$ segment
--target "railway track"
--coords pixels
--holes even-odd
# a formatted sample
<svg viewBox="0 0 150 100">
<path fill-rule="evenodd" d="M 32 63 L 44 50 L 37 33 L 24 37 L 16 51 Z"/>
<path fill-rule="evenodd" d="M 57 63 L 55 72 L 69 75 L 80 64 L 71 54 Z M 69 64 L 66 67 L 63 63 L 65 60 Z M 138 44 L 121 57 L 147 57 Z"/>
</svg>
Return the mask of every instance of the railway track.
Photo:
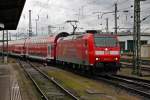
<svg viewBox="0 0 150 100">
<path fill-rule="evenodd" d="M 64 88 L 58 83 L 56 82 L 54 78 L 51 77 L 51 78 L 48 76 L 37 67 L 35 67 L 32 63 L 28 62 L 29 63 L 22 61 L 18 61 L 21 66 L 27 74 L 32 81 L 40 95 L 41 95 L 41 99 L 46 100 L 79 100 L 78 98 Z"/>
<path fill-rule="evenodd" d="M 101 80 L 102 80 L 114 85 L 118 87 L 118 86 L 127 90 L 130 91 L 134 92 L 134 93 L 142 96 L 146 98 L 150 98 L 150 81 L 148 80 L 141 79 L 132 77 L 125 76 L 119 75 L 110 75 L 112 76 L 108 75 L 101 75 L 95 78 Z"/>
<path fill-rule="evenodd" d="M 141 64 L 146 65 L 150 65 L 150 60 L 145 60 L 141 59 Z M 125 58 L 121 58 L 121 61 L 131 63 L 132 61 L 132 59 Z"/>
<path fill-rule="evenodd" d="M 121 62 L 122 65 L 124 65 L 129 68 L 133 68 L 132 65 L 133 67 L 132 63 L 125 62 Z M 150 67 L 144 67 L 149 65 L 142 65 L 141 69 L 144 71 L 149 71 L 150 73 Z M 122 68 L 124 68 L 123 66 Z"/>
<path fill-rule="evenodd" d="M 119 75 L 103 75 L 105 76 L 101 75 L 99 76 L 97 73 L 96 76 L 93 77 L 88 75 L 85 75 L 85 73 L 82 73 L 77 71 L 73 72 L 72 70 L 73 73 L 83 76 L 87 77 L 92 79 L 101 80 L 105 82 L 110 83 L 115 86 L 120 87 L 127 90 L 131 92 L 134 92 L 135 94 L 143 96 L 147 98 L 150 98 L 150 80 L 146 80 L 132 77 Z"/>
<path fill-rule="evenodd" d="M 107 83 L 109 83 L 117 87 L 120 87 L 129 91 L 129 92 L 133 92 L 138 95 L 140 95 L 145 98 L 149 98 L 147 99 L 149 100 L 150 96 L 150 81 L 148 80 L 141 79 L 132 77 L 117 75 L 110 75 L 112 76 L 108 75 L 97 75 L 93 77 L 89 76 L 90 75 L 86 76 L 86 75 L 75 71 L 74 73 L 75 73 L 79 75 L 87 77 L 93 79 L 97 80 L 101 80 Z M 65 99 L 68 100 L 70 99 Z M 77 100 L 79 99 L 74 99 Z"/>
</svg>

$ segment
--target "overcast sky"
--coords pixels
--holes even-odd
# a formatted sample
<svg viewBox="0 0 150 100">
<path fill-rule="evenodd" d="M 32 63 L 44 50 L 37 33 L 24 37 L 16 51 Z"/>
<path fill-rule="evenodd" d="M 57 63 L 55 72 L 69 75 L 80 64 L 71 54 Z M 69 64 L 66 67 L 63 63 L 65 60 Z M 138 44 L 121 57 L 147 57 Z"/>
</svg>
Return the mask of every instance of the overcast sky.
<svg viewBox="0 0 150 100">
<path fill-rule="evenodd" d="M 121 28 L 132 28 L 133 26 L 133 18 L 130 17 L 133 16 L 133 6 L 131 9 L 131 5 L 133 5 L 133 0 L 26 0 L 26 2 L 18 27 L 17 31 L 22 32 L 27 32 L 28 28 L 28 24 L 29 22 L 28 20 L 29 10 L 32 10 L 32 24 L 34 34 L 35 32 L 35 21 L 38 17 L 39 15 L 38 28 L 38 34 L 47 34 L 48 26 L 49 25 L 56 27 L 64 27 L 64 29 L 63 30 L 59 30 L 59 28 L 53 28 L 52 31 L 57 33 L 58 31 L 71 31 L 72 29 L 71 25 L 67 23 L 64 22 L 67 20 L 79 20 L 78 27 L 82 28 L 83 29 L 78 29 L 78 31 L 82 31 L 88 29 L 97 29 L 105 31 L 106 22 L 105 18 L 109 18 L 109 30 L 111 31 L 115 31 L 113 30 L 114 26 L 114 13 L 104 14 L 101 20 L 101 14 L 99 14 L 99 20 L 98 18 L 98 14 L 93 12 L 109 12 L 114 11 L 114 3 L 117 2 L 118 4 L 118 10 L 120 11 L 129 10 L 129 12 L 127 13 L 119 12 L 118 15 L 119 19 L 118 20 L 118 26 Z M 149 15 L 150 15 L 150 0 L 148 0 L 141 3 L 141 19 Z M 142 31 L 148 32 L 146 31 L 150 31 L 150 21 L 150 16 L 147 20 L 143 21 L 141 25 L 142 27 Z M 118 31 L 122 31 L 124 30 L 120 30 Z"/>
</svg>

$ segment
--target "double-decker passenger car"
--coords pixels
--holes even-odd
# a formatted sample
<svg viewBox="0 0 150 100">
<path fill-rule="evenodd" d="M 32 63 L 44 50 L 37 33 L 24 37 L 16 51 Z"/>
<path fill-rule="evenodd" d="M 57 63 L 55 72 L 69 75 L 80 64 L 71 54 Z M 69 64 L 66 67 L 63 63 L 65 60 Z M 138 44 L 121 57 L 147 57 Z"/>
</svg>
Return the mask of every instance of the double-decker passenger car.
<svg viewBox="0 0 150 100">
<path fill-rule="evenodd" d="M 15 56 L 19 56 L 23 57 L 25 52 L 25 48 L 24 50 L 25 46 L 25 40 L 12 40 L 14 41 L 9 41 L 8 44 L 8 53 Z M 7 51 L 7 48 L 5 44 L 4 48 L 5 46 L 5 51 Z"/>
<path fill-rule="evenodd" d="M 46 60 L 54 59 L 54 44 L 55 36 L 50 36 L 44 37 L 46 36 L 39 36 L 41 37 L 37 36 L 39 37 L 34 37 L 26 39 L 25 48 L 25 52 L 26 50 L 25 55 L 28 59 L 29 58 L 33 59 Z"/>
</svg>

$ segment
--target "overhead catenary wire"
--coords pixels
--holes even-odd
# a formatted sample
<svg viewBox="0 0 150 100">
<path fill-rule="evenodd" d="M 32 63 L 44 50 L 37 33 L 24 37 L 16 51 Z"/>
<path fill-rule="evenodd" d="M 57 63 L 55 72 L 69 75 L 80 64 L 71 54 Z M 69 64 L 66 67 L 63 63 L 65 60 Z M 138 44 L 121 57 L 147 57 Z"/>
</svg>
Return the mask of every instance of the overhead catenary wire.
<svg viewBox="0 0 150 100">
<path fill-rule="evenodd" d="M 118 0 L 116 3 L 120 6 L 123 4 L 127 3 L 127 2 L 131 0 L 124 0 L 122 1 Z M 119 1 L 120 1 L 120 2 L 119 3 Z"/>
<path fill-rule="evenodd" d="M 73 12 L 78 12 L 78 9 L 82 7 L 83 6 L 85 6 L 84 8 L 84 12 L 81 13 L 81 15 L 83 15 L 83 14 L 85 15 L 80 17 L 80 20 L 85 22 L 87 19 L 91 19 L 87 21 L 95 20 L 97 18 L 97 16 L 101 16 L 99 15 L 95 15 L 91 14 L 91 9 L 90 12 L 85 12 L 87 11 L 93 7 L 94 11 L 95 10 L 98 4 L 95 4 L 99 1 L 95 0 L 90 1 L 88 0 L 87 4 L 86 1 L 82 4 L 84 5 L 80 4 L 78 5 L 82 5 L 80 7 L 72 8 L 74 9 L 69 9 L 69 7 L 65 6 L 62 5 L 61 8 L 66 10 L 69 10 Z M 117 2 L 118 4 L 118 9 L 119 7 L 118 11 L 129 10 L 129 12 L 127 13 L 130 13 L 125 15 L 128 16 L 130 16 L 133 12 L 132 13 L 133 9 L 131 9 L 130 4 L 127 4 L 131 2 L 131 4 L 133 0 L 114 0 L 112 1 L 111 1 L 101 9 L 99 10 L 108 11 L 106 10 L 111 10 L 114 6 L 114 2 Z M 40 9 L 37 14 L 38 15 L 40 15 L 43 11 L 44 9 L 44 13 L 45 12 L 44 8 L 40 8 Z M 61 26 L 62 24 L 62 26 L 66 23 L 60 23 L 59 25 L 59 22 L 55 22 L 57 23 L 52 26 L 58 26 L 56 25 Z M 49 1 L 51 0 L 43 0 L 47 3 L 45 4 L 49 4 Z M 143 13 L 146 12 L 142 9 L 144 11 L 140 11 Z M 122 16 L 123 15 L 120 15 L 120 20 Z M 99 6 L 102 7 L 100 6 L 104 6 L 100 4 Z M 96 18 L 94 19 L 95 18 L 90 18 L 90 17 L 94 17 Z M 92 6 L 91 8 L 88 6 Z M 147 10 L 148 12 L 148 9 Z M 69 13 L 68 14 L 69 16 Z M 110 19 L 111 21 L 111 18 Z"/>
<path fill-rule="evenodd" d="M 42 12 L 43 8 L 42 6 L 41 8 L 38 12 L 37 15 L 38 15 Z M 50 0 L 48 0 L 44 3 L 48 5 Z"/>
</svg>

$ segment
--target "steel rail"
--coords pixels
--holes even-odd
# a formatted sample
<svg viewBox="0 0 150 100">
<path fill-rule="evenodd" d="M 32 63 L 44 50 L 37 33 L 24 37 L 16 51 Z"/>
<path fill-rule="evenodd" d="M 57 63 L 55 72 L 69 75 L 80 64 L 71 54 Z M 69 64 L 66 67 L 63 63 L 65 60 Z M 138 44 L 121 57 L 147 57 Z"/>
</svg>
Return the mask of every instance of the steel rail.
<svg viewBox="0 0 150 100">
<path fill-rule="evenodd" d="M 143 65 L 150 65 L 150 60 L 146 60 L 142 59 L 141 62 Z M 126 58 L 121 58 L 121 60 L 126 60 L 126 62 L 132 62 L 132 59 Z"/>
<path fill-rule="evenodd" d="M 126 78 L 123 78 L 122 76 L 122 78 L 118 76 L 118 78 L 115 74 L 115 76 L 111 75 L 112 76 L 107 75 L 105 76 L 100 76 L 96 77 L 96 79 L 105 81 L 106 82 L 114 85 L 118 87 L 118 86 L 127 90 L 132 91 L 139 94 L 140 95 L 145 97 L 150 98 L 150 92 L 148 92 L 148 90 L 150 87 L 149 88 L 150 84 L 148 83 L 147 82 L 145 79 L 146 83 L 145 84 L 141 84 L 137 82 L 137 79 L 136 82 L 132 82 L 136 80 L 132 80 L 131 76 L 128 81 L 127 79 L 127 75 Z M 145 90 L 146 88 L 146 92 Z"/>
<path fill-rule="evenodd" d="M 134 77 L 121 75 L 113 75 L 115 76 L 128 79 L 134 80 L 140 82 L 144 82 L 145 84 L 149 84 L 150 86 L 150 80 L 147 80 Z"/>
<path fill-rule="evenodd" d="M 47 100 L 48 100 L 47 96 L 44 94 L 38 85 L 32 77 L 27 71 L 19 59 L 18 62 L 20 66 L 21 66 L 28 76 L 34 85 L 37 90 L 40 94 L 42 99 Z"/>
<path fill-rule="evenodd" d="M 31 63 L 29 62 L 32 67 L 33 67 L 38 71 L 46 78 L 52 82 L 56 85 L 66 93 L 69 94 L 67 95 L 71 97 L 75 100 L 79 100 L 79 98 L 78 98 L 66 89 L 62 86 L 56 81 L 55 82 L 54 78 L 51 78 L 42 71 L 42 70 L 35 66 Z"/>
<path fill-rule="evenodd" d="M 28 63 L 30 66 L 31 67 L 37 71 L 39 72 L 37 73 L 40 73 L 43 77 L 51 82 L 57 87 L 70 98 L 74 100 L 79 100 L 77 97 L 67 90 L 56 81 L 55 82 L 54 78 L 51 78 L 47 75 L 40 69 L 36 67 L 31 63 L 28 61 Z M 30 74 L 21 63 L 20 61 L 20 63 L 24 70 L 30 78 L 36 87 L 36 88 L 40 93 L 42 98 L 43 96 L 44 100 L 49 100 L 45 93 L 43 92 L 42 91 L 42 90 L 38 84 L 37 82 L 36 84 L 36 82 L 32 77 Z"/>
<path fill-rule="evenodd" d="M 110 83 L 116 86 L 118 86 L 124 89 L 128 90 L 133 91 L 141 95 L 141 96 L 145 96 L 149 98 L 150 98 L 150 94 L 144 91 L 139 90 L 133 87 L 130 87 L 124 84 L 119 83 L 121 82 L 118 83 L 110 80 L 105 77 L 97 77 L 97 73 L 96 76 L 92 77 L 88 76 L 86 76 L 83 74 L 79 72 L 75 72 L 73 73 L 78 73 L 78 75 L 84 76 L 90 78 L 97 80 L 97 79 L 100 80 L 107 81 L 105 82 Z M 114 80 L 115 78 L 118 80 L 120 80 L 120 81 L 125 83 L 127 80 L 127 79 L 128 78 L 130 78 L 130 80 L 132 79 L 132 81 L 129 81 L 127 83 L 133 84 L 134 86 L 134 83 L 137 85 L 143 87 L 141 88 L 145 88 L 148 89 L 146 88 L 150 89 L 150 83 L 149 85 L 150 81 L 148 80 L 146 80 L 137 78 L 129 77 L 125 76 L 117 75 L 113 75 Z M 140 82 L 146 82 L 144 83 L 140 83 Z M 133 80 L 135 80 L 136 82 L 132 82 L 134 81 Z M 118 78 L 115 77 L 120 77 Z M 139 82 L 138 82 L 137 81 L 141 81 Z M 121 78 L 122 76 L 122 80 Z M 127 77 L 126 79 L 125 77 L 126 77 Z"/>
<path fill-rule="evenodd" d="M 132 68 L 133 64 L 132 66 L 132 63 L 124 62 L 126 63 L 122 62 L 121 63 L 122 65 L 126 65 L 128 68 Z M 141 67 L 142 70 L 146 71 L 150 71 L 150 68 L 148 67 Z M 122 68 L 124 68 L 123 66 Z"/>
<path fill-rule="evenodd" d="M 118 76 L 116 75 L 112 76 L 114 77 L 110 76 L 109 77 L 114 79 L 117 80 L 131 84 L 141 86 L 142 87 L 150 90 L 150 84 L 149 84 L 145 82 L 140 81 L 140 78 L 138 82 L 137 78 L 136 80 L 129 78 L 125 77 L 127 78 L 123 77 L 118 77 L 119 75 Z"/>
<path fill-rule="evenodd" d="M 130 82 L 125 82 L 127 79 L 125 78 L 121 79 L 121 75 L 120 78 L 118 75 L 119 78 L 115 80 L 115 78 L 118 76 L 116 75 L 117 76 L 112 76 L 113 78 L 112 79 L 114 80 L 110 80 L 110 77 L 108 80 L 108 77 L 100 76 L 96 76 L 92 77 L 92 79 L 101 80 L 105 81 L 106 82 L 114 85 L 118 87 L 120 87 L 127 90 L 131 91 L 138 94 L 142 96 L 144 96 L 148 98 L 150 98 L 150 93 L 147 93 L 147 91 L 140 90 L 134 87 L 135 86 L 131 87 L 132 86 L 126 85 L 130 83 L 130 85 L 132 84 L 138 86 L 142 86 L 139 88 L 143 87 L 141 88 L 146 87 L 148 87 L 149 89 L 150 84 L 149 86 L 149 81 L 148 80 L 144 80 L 140 79 L 141 81 L 145 82 L 144 85 L 143 85 L 138 82 L 138 84 L 134 84 L 134 82 L 128 81 Z M 40 70 L 39 70 L 42 74 L 44 72 Z M 130 81 L 131 80 L 133 77 L 130 77 Z M 138 77 L 136 81 L 139 81 Z M 36 68 L 38 69 L 36 70 L 40 69 L 34 66 Z M 47 76 L 49 78 L 46 74 L 45 78 Z M 76 99 L 74 100 L 78 100 L 80 99 Z M 122 83 L 124 82 L 125 84 Z M 119 81 L 116 81 L 117 80 Z"/>
</svg>

